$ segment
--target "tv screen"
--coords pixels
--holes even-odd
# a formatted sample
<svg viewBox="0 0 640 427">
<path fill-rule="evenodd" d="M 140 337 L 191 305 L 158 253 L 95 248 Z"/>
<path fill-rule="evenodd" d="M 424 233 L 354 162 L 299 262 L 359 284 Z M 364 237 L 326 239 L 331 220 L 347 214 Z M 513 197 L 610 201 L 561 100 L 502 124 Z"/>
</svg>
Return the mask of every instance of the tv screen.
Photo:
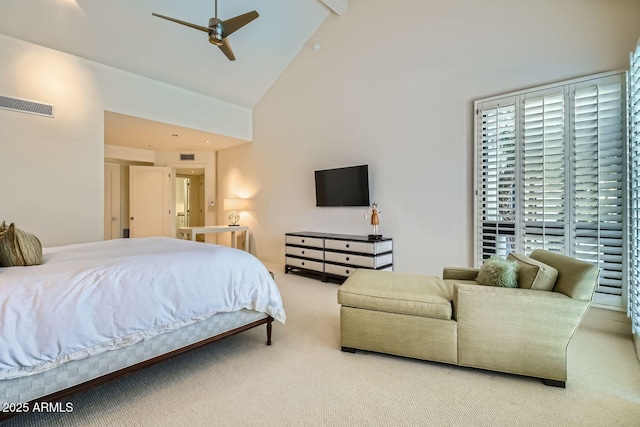
<svg viewBox="0 0 640 427">
<path fill-rule="evenodd" d="M 316 206 L 370 206 L 369 195 L 368 165 L 356 166 L 315 171 L 316 197 Z"/>
</svg>

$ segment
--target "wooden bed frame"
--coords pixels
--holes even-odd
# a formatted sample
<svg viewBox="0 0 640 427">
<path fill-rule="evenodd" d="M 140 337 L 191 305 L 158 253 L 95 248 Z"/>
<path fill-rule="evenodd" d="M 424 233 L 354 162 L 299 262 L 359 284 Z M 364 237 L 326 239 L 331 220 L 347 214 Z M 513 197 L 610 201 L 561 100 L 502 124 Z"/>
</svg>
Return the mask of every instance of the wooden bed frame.
<svg viewBox="0 0 640 427">
<path fill-rule="evenodd" d="M 262 325 L 266 323 L 267 335 L 266 345 L 271 345 L 272 327 L 273 318 L 270 316 L 267 317 L 197 342 L 161 355 L 130 366 L 59 391 L 28 402 L 28 407 L 31 408 L 36 403 L 59 401 L 122 377 L 149 367 L 222 339 Z M 21 412 L 0 412 L 0 422 L 21 414 Z"/>
</svg>

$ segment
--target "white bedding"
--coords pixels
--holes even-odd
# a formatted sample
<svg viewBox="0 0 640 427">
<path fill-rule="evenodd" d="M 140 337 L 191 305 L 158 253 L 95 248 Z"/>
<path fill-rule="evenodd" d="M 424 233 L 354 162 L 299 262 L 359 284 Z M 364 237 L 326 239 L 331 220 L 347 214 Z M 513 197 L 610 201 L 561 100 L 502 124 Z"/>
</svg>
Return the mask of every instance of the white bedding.
<svg viewBox="0 0 640 427">
<path fill-rule="evenodd" d="M 244 308 L 266 313 L 284 324 L 285 314 L 279 290 L 263 264 L 247 252 L 222 246 L 162 237 L 121 239 L 44 249 L 42 266 L 0 268 L 0 379 L 14 378 L 44 371 L 69 361 L 133 344 L 142 340 L 198 321 L 220 312 L 236 311 Z"/>
</svg>

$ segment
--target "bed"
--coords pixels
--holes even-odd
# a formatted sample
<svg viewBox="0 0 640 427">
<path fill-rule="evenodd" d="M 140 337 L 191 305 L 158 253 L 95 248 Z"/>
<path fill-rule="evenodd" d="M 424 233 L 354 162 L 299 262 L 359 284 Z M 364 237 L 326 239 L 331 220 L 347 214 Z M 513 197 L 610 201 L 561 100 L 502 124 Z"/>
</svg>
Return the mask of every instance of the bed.
<svg viewBox="0 0 640 427">
<path fill-rule="evenodd" d="M 266 268 L 251 254 L 234 248 L 163 237 L 120 239 L 43 249 L 43 263 L 37 266 L 0 268 L 0 420 L 13 415 L 27 402 L 61 400 L 73 394 L 233 334 L 262 325 L 267 325 L 267 344 L 271 344 L 271 326 L 273 319 L 284 323 L 286 318 L 279 290 Z"/>
</svg>

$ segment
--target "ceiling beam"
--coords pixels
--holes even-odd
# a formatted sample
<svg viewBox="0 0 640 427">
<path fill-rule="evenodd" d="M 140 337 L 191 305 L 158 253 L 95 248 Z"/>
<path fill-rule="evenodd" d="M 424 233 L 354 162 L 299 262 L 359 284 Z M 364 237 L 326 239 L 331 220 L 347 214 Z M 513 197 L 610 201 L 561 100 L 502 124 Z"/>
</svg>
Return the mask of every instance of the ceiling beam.
<svg viewBox="0 0 640 427">
<path fill-rule="evenodd" d="M 348 0 L 321 0 L 325 5 L 338 15 L 342 15 L 346 13 L 348 10 Z"/>
</svg>

